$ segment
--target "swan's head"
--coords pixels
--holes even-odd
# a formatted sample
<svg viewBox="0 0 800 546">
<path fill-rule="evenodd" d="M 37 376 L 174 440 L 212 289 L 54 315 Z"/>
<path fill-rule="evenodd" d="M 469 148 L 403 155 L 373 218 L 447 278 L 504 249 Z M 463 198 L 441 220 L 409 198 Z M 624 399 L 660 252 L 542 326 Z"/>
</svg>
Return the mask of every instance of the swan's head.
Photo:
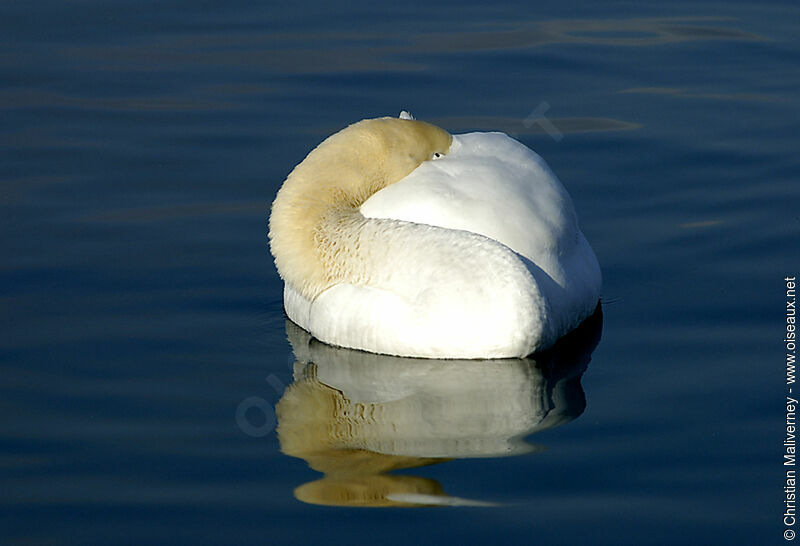
<svg viewBox="0 0 800 546">
<path fill-rule="evenodd" d="M 453 138 L 447 131 L 428 123 L 411 119 L 393 118 L 386 117 L 364 120 L 352 125 L 329 138 L 324 144 L 338 148 L 342 147 L 355 154 L 355 164 L 362 175 L 367 175 L 378 187 L 370 185 L 366 187 L 371 194 L 404 178 L 424 162 L 438 158 L 448 153 Z"/>
<path fill-rule="evenodd" d="M 270 244 L 280 275 L 309 300 L 339 279 L 341 271 L 328 265 L 330 258 L 324 254 L 330 249 L 326 239 L 338 227 L 334 216 L 355 212 L 370 196 L 405 177 L 423 163 L 447 154 L 453 138 L 447 131 L 427 123 L 411 119 L 386 117 L 359 121 L 329 137 L 316 148 L 290 173 L 274 201 L 270 218 Z"/>
<path fill-rule="evenodd" d="M 402 179 L 424 162 L 447 154 L 453 137 L 446 131 L 428 123 L 410 119 L 384 117 L 364 120 L 353 124 L 329 137 L 310 153 L 291 173 L 280 190 L 273 209 L 273 217 L 285 198 L 311 195 L 331 205 L 341 204 L 342 199 L 349 205 L 358 206 L 375 192 Z"/>
</svg>

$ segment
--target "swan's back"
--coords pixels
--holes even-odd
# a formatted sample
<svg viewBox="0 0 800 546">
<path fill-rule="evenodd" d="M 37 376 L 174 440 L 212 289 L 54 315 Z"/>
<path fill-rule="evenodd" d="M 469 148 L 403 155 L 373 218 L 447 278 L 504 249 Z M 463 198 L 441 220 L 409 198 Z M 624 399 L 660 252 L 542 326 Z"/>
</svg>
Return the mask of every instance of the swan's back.
<svg viewBox="0 0 800 546">
<path fill-rule="evenodd" d="M 571 245 L 578 230 L 576 218 L 570 197 L 542 158 L 524 145 L 502 133 L 472 133 L 455 136 L 448 154 L 437 160 L 425 162 L 403 179 L 375 194 L 360 207 L 366 217 L 399 219 L 478 233 L 500 242 L 532 260 L 556 249 Z"/>
</svg>

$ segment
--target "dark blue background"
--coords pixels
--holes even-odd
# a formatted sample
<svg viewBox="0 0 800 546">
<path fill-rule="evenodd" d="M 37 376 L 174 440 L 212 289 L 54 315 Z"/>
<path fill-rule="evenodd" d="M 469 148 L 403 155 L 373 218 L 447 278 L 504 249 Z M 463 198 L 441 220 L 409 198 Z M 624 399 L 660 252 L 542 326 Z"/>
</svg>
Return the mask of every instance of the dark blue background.
<svg viewBox="0 0 800 546">
<path fill-rule="evenodd" d="M 0 4 L 0 321 L 0 526 L 3 544 L 222 543 L 250 544 L 405 543 L 693 544 L 782 542 L 783 276 L 799 273 L 798 86 L 800 8 L 793 2 L 700 2 L 631 2 L 403 3 L 52 1 Z M 268 375 L 290 383 L 292 356 L 284 328 L 281 287 L 265 242 L 268 205 L 289 170 L 326 136 L 359 118 L 398 114 L 402 108 L 455 132 L 499 129 L 514 134 L 546 159 L 573 195 L 583 230 L 597 252 L 604 274 L 604 335 L 582 380 L 588 408 L 578 420 L 530 439 L 548 450 L 515 458 L 453 461 L 413 471 L 439 481 L 451 495 L 501 502 L 501 508 L 375 509 L 318 508 L 295 501 L 293 488 L 319 477 L 302 460 L 281 455 L 275 434 L 253 439 L 236 427 L 235 408 L 248 396 L 279 400 Z M 563 136 L 559 141 L 522 121 L 542 103 Z"/>
</svg>

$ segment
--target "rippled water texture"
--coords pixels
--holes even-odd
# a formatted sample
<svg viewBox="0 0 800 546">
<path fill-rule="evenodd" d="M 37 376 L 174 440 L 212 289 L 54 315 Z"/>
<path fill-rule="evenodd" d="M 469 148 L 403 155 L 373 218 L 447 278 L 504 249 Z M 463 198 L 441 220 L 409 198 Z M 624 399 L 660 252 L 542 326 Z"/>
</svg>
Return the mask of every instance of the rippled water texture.
<svg viewBox="0 0 800 546">
<path fill-rule="evenodd" d="M 798 163 L 799 9 L 794 2 L 545 2 L 512 4 L 159 2 L 46 1 L 0 4 L 0 239 L 4 253 L 0 268 L 0 542 L 7 544 L 385 544 L 755 544 L 783 542 L 784 276 L 800 273 Z M 281 287 L 265 242 L 269 203 L 290 169 L 327 135 L 361 118 L 398 114 L 404 108 L 453 132 L 496 129 L 513 135 L 544 157 L 572 195 L 584 232 L 596 251 L 604 273 L 602 314 L 548 353 L 517 361 L 456 363 L 391 359 L 325 347 L 284 321 Z"/>
</svg>

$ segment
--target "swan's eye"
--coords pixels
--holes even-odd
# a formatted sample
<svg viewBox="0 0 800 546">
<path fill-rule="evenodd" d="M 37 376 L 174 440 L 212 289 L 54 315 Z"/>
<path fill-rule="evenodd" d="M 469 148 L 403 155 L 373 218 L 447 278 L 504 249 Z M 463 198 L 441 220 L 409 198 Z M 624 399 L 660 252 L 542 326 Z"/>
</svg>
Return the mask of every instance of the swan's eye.
<svg viewBox="0 0 800 546">
<path fill-rule="evenodd" d="M 438 159 L 444 156 L 445 155 L 439 152 L 434 152 L 431 157 L 432 160 Z"/>
</svg>

